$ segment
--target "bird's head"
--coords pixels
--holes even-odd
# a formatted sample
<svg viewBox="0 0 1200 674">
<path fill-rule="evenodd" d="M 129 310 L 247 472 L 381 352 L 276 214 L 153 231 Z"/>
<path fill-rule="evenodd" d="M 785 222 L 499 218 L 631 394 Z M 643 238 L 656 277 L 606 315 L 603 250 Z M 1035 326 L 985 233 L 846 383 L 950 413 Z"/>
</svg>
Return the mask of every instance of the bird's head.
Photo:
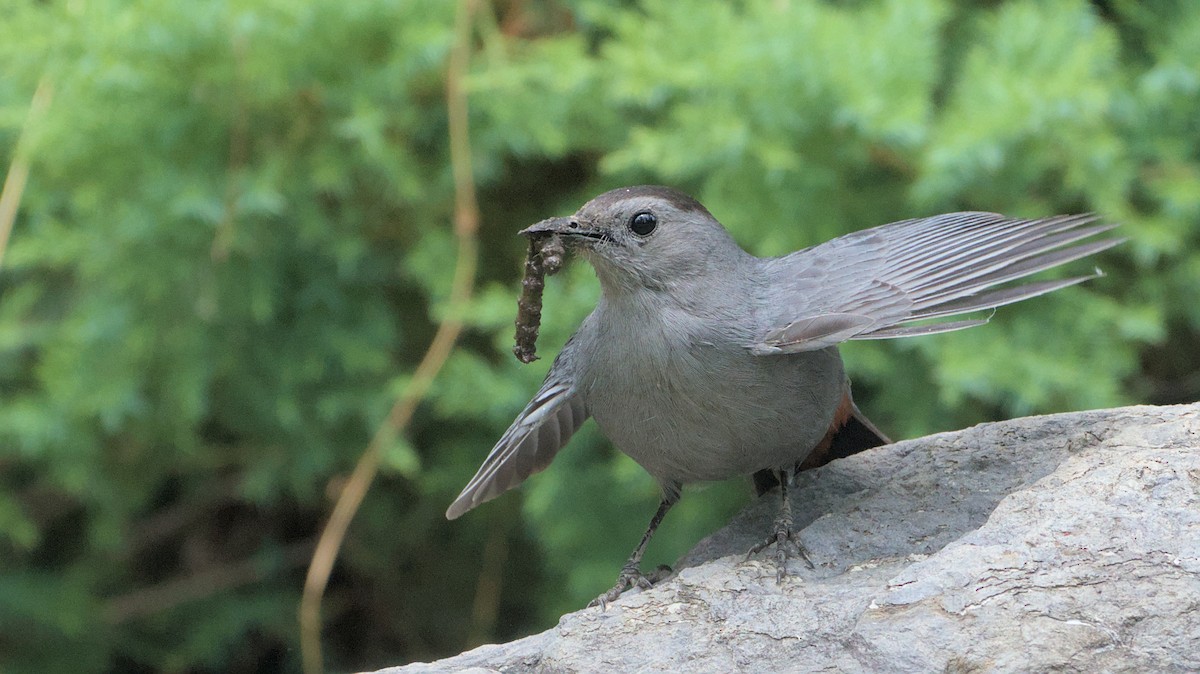
<svg viewBox="0 0 1200 674">
<path fill-rule="evenodd" d="M 572 216 L 547 219 L 522 231 L 524 235 L 558 234 L 568 247 L 578 252 L 592 264 L 606 292 L 615 293 L 644 289 L 663 290 L 683 281 L 722 271 L 745 255 L 718 221 L 695 199 L 674 189 L 658 186 L 639 186 L 616 189 L 602 194 L 588 202 Z"/>
</svg>

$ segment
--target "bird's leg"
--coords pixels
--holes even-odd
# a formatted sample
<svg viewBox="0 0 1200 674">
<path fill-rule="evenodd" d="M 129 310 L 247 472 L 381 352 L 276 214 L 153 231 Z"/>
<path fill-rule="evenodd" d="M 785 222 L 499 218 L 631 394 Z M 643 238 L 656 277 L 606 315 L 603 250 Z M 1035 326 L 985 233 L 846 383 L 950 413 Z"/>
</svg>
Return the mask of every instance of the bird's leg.
<svg viewBox="0 0 1200 674">
<path fill-rule="evenodd" d="M 810 569 L 814 567 L 799 539 L 798 534 L 792 530 L 793 522 L 788 489 L 793 473 L 794 469 L 777 471 L 781 496 L 781 508 L 774 521 L 772 533 L 763 541 L 753 547 L 747 554 L 747 558 L 767 548 L 772 544 L 776 544 L 777 582 L 781 583 L 787 572 L 786 565 L 790 550 L 801 557 Z"/>
<path fill-rule="evenodd" d="M 641 540 L 619 573 L 616 584 L 612 588 L 589 603 L 588 607 L 598 606 L 605 611 L 608 603 L 616 600 L 623 592 L 636 586 L 646 590 L 670 573 L 670 567 L 660 566 L 649 578 L 640 571 L 640 564 L 648 543 L 667 512 L 678 500 L 677 490 L 667 490 L 658 508 Z"/>
</svg>

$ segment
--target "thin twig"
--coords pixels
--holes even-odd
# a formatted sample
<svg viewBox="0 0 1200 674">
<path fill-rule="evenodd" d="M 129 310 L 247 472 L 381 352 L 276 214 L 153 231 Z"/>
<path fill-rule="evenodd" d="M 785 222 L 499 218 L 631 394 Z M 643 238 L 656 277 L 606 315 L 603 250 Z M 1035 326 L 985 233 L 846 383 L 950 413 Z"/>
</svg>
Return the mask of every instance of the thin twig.
<svg viewBox="0 0 1200 674">
<path fill-rule="evenodd" d="M 53 97 L 53 90 L 48 77 L 43 76 L 39 82 L 32 99 L 24 124 L 16 142 L 10 164 L 3 187 L 0 191 L 0 265 L 3 259 L 29 172 L 29 137 L 30 130 L 46 111 Z"/>
<path fill-rule="evenodd" d="M 243 179 L 249 154 L 249 115 L 245 101 L 244 87 L 247 80 L 245 73 L 248 47 L 245 35 L 235 34 L 231 40 L 231 48 L 234 66 L 234 83 L 231 89 L 231 125 L 229 131 L 229 140 L 224 199 L 221 218 L 216 227 L 210 250 L 210 258 L 215 262 L 223 262 L 228 258 L 234 239 L 240 184 Z"/>
<path fill-rule="evenodd" d="M 188 602 L 203 599 L 234 588 L 256 583 L 274 573 L 301 566 L 311 553 L 311 542 L 307 541 L 290 545 L 272 554 L 258 555 L 242 560 L 203 569 L 185 577 L 171 579 L 150 587 L 139 589 L 105 601 L 101 613 L 108 625 L 119 625 L 136 619 L 163 613 Z"/>
<path fill-rule="evenodd" d="M 486 643 L 493 634 L 499 613 L 506 561 L 508 556 L 512 525 L 519 517 L 515 507 L 518 499 L 506 499 L 491 511 L 490 522 L 486 529 L 488 533 L 480 561 L 480 567 L 467 635 L 467 645 L 472 646 Z"/>
<path fill-rule="evenodd" d="M 394 404 L 386 420 L 377 430 L 346 483 L 322 532 L 310 564 L 299 612 L 302 657 L 305 674 L 321 674 L 324 670 L 320 640 L 321 626 L 320 603 L 347 529 L 377 473 L 381 450 L 391 445 L 408 424 L 415 410 L 450 354 L 463 327 L 463 310 L 472 295 L 477 263 L 477 233 L 479 215 L 471 164 L 466 92 L 463 83 L 470 57 L 470 29 L 475 0 L 460 0 L 456 17 L 454 44 L 451 49 L 446 79 L 450 157 L 455 186 L 455 208 L 454 231 L 458 241 L 458 250 L 447 312 L 408 386 Z"/>
</svg>

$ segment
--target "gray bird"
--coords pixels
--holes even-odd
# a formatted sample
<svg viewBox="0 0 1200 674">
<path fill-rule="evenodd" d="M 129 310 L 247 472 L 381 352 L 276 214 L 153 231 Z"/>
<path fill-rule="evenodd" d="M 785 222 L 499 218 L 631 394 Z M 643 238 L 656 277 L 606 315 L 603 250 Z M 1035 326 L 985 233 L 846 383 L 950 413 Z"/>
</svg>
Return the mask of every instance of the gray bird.
<svg viewBox="0 0 1200 674">
<path fill-rule="evenodd" d="M 555 234 L 593 265 L 603 291 L 597 306 L 561 350 L 539 391 L 507 430 L 445 515 L 451 520 L 543 470 L 590 415 L 613 445 L 639 463 L 661 486 L 663 496 L 647 530 L 618 576 L 616 585 L 591 603 L 603 606 L 631 587 L 649 588 L 653 581 L 639 570 L 648 541 L 686 484 L 752 475 L 760 493 L 777 483 L 782 504 L 771 533 L 751 554 L 776 544 L 778 578 L 783 579 L 789 548 L 808 561 L 792 527 L 788 486 L 796 470 L 889 441 L 855 407 L 837 344 L 847 340 L 885 339 L 952 331 L 987 323 L 987 319 L 910 323 L 991 309 L 1092 279 L 1096 274 L 992 289 L 998 285 L 1102 251 L 1123 241 L 1112 237 L 1078 243 L 1115 227 L 1083 214 L 1024 221 L 984 212 L 964 212 L 903 221 L 853 233 L 782 257 L 760 258 L 743 251 L 703 205 L 681 192 L 661 186 L 639 186 L 608 191 L 585 204 L 574 216 L 549 219 L 521 232 L 527 236 Z"/>
</svg>

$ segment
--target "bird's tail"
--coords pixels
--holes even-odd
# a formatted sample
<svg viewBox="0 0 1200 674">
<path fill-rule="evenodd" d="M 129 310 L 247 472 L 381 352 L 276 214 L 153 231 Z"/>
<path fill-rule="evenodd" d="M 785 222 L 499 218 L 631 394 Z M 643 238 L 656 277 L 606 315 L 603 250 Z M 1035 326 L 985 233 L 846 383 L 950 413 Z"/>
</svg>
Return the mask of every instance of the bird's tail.
<svg viewBox="0 0 1200 674">
<path fill-rule="evenodd" d="M 824 465 L 836 459 L 847 457 L 870 448 L 889 444 L 893 441 L 880 431 L 859 409 L 848 391 L 834 416 L 833 422 L 823 439 L 805 459 L 797 464 L 796 471 L 804 471 Z M 769 469 L 756 472 L 752 477 L 756 494 L 761 495 L 779 485 L 776 471 Z"/>
</svg>

